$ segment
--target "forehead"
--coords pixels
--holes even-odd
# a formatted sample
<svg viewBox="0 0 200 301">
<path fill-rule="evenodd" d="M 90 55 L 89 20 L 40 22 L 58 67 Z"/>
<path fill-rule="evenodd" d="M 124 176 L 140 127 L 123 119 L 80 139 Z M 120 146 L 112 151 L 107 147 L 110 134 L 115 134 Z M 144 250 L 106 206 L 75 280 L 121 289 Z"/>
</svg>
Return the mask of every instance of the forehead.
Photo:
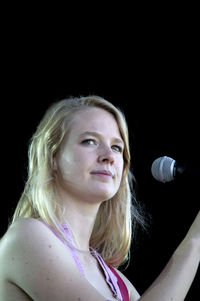
<svg viewBox="0 0 200 301">
<path fill-rule="evenodd" d="M 85 131 L 95 131 L 107 133 L 111 133 L 121 137 L 119 129 L 117 122 L 112 114 L 105 110 L 100 108 L 89 108 L 76 114 L 72 121 L 71 126 L 71 132 L 76 132 L 77 134 L 81 133 Z"/>
</svg>

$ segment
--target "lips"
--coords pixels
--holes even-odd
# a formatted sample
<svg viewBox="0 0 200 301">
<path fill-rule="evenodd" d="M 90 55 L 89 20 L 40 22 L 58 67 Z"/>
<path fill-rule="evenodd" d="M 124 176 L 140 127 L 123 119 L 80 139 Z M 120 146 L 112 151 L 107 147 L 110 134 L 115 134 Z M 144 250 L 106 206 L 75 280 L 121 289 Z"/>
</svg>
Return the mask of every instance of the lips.
<svg viewBox="0 0 200 301">
<path fill-rule="evenodd" d="M 96 171 L 92 171 L 91 174 L 98 175 L 113 177 L 113 173 L 107 170 L 98 170 Z"/>
</svg>

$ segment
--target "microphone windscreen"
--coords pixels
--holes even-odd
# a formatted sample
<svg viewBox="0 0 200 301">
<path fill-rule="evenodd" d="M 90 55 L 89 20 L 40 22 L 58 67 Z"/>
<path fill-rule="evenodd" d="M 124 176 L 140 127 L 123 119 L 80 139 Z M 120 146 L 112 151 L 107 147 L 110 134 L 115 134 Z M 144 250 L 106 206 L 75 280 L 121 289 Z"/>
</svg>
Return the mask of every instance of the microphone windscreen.
<svg viewBox="0 0 200 301">
<path fill-rule="evenodd" d="M 158 158 L 152 163 L 151 170 L 151 172 L 154 178 L 159 181 L 164 183 L 167 182 L 171 181 L 174 179 L 175 171 L 175 160 L 169 157 L 165 156 Z"/>
</svg>

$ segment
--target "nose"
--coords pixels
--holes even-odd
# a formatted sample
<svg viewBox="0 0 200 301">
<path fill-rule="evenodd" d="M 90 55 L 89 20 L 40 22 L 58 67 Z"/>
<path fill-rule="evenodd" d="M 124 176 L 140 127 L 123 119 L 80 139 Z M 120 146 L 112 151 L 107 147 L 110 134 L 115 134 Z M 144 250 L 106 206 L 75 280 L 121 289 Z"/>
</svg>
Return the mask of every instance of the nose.
<svg viewBox="0 0 200 301">
<path fill-rule="evenodd" d="M 107 148 L 106 149 L 104 148 L 101 152 L 98 157 L 98 162 L 100 163 L 104 163 L 111 164 L 111 166 L 114 162 L 114 156 L 111 149 Z"/>
</svg>

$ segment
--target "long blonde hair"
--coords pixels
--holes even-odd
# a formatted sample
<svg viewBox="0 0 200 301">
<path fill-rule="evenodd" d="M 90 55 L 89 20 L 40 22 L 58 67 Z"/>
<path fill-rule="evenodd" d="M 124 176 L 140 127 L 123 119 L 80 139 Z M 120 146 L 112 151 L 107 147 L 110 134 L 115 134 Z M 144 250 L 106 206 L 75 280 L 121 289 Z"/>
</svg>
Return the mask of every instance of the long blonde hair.
<svg viewBox="0 0 200 301">
<path fill-rule="evenodd" d="M 42 220 L 47 223 L 64 239 L 63 233 L 59 225 L 63 215 L 63 209 L 60 204 L 56 201 L 56 190 L 53 164 L 53 160 L 58 151 L 63 139 L 69 130 L 71 122 L 74 116 L 82 110 L 86 110 L 89 107 L 99 107 L 111 113 L 116 120 L 125 146 L 123 155 L 124 159 L 124 165 L 123 174 L 120 186 L 116 194 L 109 200 L 102 203 L 99 209 L 91 237 L 90 242 L 90 246 L 99 252 L 107 264 L 114 266 L 118 266 L 126 261 L 129 256 L 132 237 L 132 231 L 135 223 L 142 223 L 142 219 L 136 208 L 133 204 L 135 200 L 134 195 L 134 191 L 131 191 L 131 185 L 133 180 L 133 176 L 130 170 L 130 156 L 128 132 L 126 121 L 122 111 L 106 100 L 98 96 L 89 96 L 85 97 L 73 97 L 67 98 L 52 104 L 46 112 L 30 142 L 28 154 L 29 158 L 28 177 L 26 184 L 13 216 L 12 223 L 20 218 L 26 218 L 30 217 Z"/>
</svg>

